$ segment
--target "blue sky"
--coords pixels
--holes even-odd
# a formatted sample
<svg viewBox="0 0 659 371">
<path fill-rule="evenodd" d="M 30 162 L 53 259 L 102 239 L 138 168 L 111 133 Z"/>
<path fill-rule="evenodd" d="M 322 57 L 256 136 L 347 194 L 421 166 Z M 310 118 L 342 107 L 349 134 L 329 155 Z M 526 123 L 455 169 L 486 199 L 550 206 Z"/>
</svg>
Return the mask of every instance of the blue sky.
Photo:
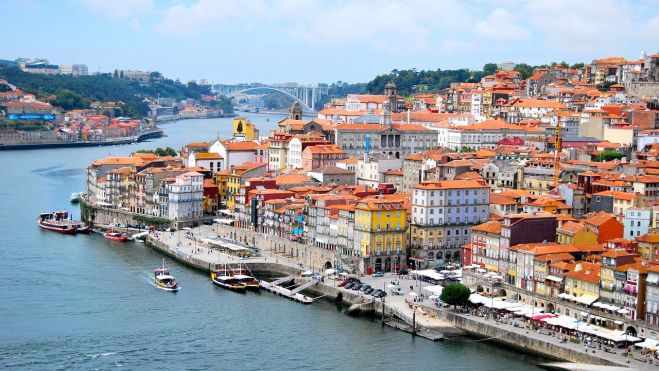
<svg viewBox="0 0 659 371">
<path fill-rule="evenodd" d="M 44 57 L 57 64 L 86 63 L 91 71 L 122 69 L 158 70 L 169 77 L 184 80 L 205 78 L 214 82 L 301 82 L 367 81 L 377 75 L 396 69 L 481 68 L 484 63 L 508 60 L 538 64 L 563 60 L 572 63 L 608 56 L 620 56 L 635 60 L 642 49 L 652 53 L 659 51 L 659 0 L 618 1 L 614 0 L 544 0 L 526 1 L 374 0 L 368 1 L 316 0 L 6 0 L 1 4 L 0 19 L 6 31 L 0 45 L 0 58 Z"/>
</svg>

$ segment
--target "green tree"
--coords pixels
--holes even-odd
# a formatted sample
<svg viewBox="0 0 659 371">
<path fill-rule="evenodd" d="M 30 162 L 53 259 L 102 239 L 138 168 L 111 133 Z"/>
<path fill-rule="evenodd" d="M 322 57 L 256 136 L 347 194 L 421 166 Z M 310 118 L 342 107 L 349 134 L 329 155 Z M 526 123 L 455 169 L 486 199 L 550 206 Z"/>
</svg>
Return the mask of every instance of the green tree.
<svg viewBox="0 0 659 371">
<path fill-rule="evenodd" d="M 51 99 L 50 103 L 56 106 L 58 106 L 66 110 L 88 108 L 90 103 L 80 95 L 70 90 L 66 89 L 61 89 L 57 91 L 55 99 Z"/>
<path fill-rule="evenodd" d="M 519 63 L 521 64 L 517 64 L 514 68 L 515 71 L 520 72 L 521 75 L 523 79 L 525 79 L 531 76 L 533 72 L 533 67 L 525 63 Z"/>
<path fill-rule="evenodd" d="M 471 294 L 470 288 L 462 284 L 456 283 L 454 284 L 450 284 L 444 287 L 440 296 L 440 299 L 444 302 L 455 307 L 458 305 L 462 305 L 466 304 Z"/>
<path fill-rule="evenodd" d="M 584 67 L 586 65 L 583 63 L 575 63 L 570 66 L 571 69 L 579 69 Z"/>
<path fill-rule="evenodd" d="M 598 154 L 592 156 L 592 160 L 598 162 L 606 162 L 614 160 L 618 160 L 626 156 L 625 155 L 625 154 L 617 151 L 609 150 L 605 150 Z"/>
<path fill-rule="evenodd" d="M 605 92 L 609 90 L 610 86 L 614 85 L 616 83 L 612 82 L 605 82 L 596 86 L 599 91 Z"/>
<path fill-rule="evenodd" d="M 483 68 L 483 72 L 487 75 L 491 75 L 495 73 L 497 70 L 498 69 L 497 64 L 493 63 L 486 63 Z"/>
</svg>

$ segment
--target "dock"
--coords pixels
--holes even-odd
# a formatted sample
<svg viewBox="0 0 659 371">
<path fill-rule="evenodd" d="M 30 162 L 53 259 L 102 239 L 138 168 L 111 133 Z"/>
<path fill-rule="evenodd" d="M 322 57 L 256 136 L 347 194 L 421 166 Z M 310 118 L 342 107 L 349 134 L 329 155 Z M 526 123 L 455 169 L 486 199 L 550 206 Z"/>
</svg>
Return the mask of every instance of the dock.
<svg viewBox="0 0 659 371">
<path fill-rule="evenodd" d="M 278 279 L 272 282 L 268 282 L 263 280 L 260 281 L 261 287 L 266 290 L 279 295 L 304 304 L 309 304 L 313 303 L 314 299 L 300 293 L 301 290 L 295 291 L 278 285 L 279 284 L 292 281 L 296 278 L 293 276 L 289 276 Z"/>
</svg>

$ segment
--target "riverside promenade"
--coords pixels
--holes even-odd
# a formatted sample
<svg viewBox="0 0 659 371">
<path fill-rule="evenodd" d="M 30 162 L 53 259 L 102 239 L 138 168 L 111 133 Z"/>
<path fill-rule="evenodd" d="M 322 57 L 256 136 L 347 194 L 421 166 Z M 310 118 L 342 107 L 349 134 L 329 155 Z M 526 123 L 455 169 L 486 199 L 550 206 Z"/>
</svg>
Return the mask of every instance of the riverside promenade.
<svg viewBox="0 0 659 371">
<path fill-rule="evenodd" d="M 467 314 L 457 313 L 451 308 L 437 308 L 428 300 L 414 302 L 411 295 L 398 296 L 390 295 L 383 300 L 375 299 L 375 313 L 380 313 L 384 304 L 387 316 L 394 315 L 409 323 L 413 317 L 418 326 L 443 333 L 447 341 L 491 341 L 529 353 L 552 359 L 566 360 L 574 363 L 562 368 L 578 370 L 578 364 L 585 364 L 620 367 L 632 367 L 632 369 L 659 369 L 656 365 L 644 362 L 642 355 L 635 351 L 633 359 L 627 364 L 627 358 L 620 354 L 624 349 L 616 349 L 615 354 L 596 349 L 587 348 L 582 344 L 561 343 L 559 337 L 537 333 L 523 326 L 517 326 Z M 147 244 L 153 248 L 182 262 L 207 272 L 217 268 L 223 264 L 244 264 L 257 275 L 296 275 L 302 271 L 314 269 L 302 262 L 290 257 L 277 255 L 276 252 L 260 250 L 260 256 L 243 258 L 222 252 L 210 245 L 200 242 L 206 238 L 217 237 L 216 230 L 211 226 L 203 226 L 187 231 L 165 232 L 152 232 L 147 237 Z M 388 273 L 379 278 L 369 276 L 361 277 L 362 282 L 369 284 L 373 287 L 387 290 L 387 285 L 396 280 L 407 294 L 412 291 L 420 294 L 427 284 Z M 310 289 L 330 299 L 336 298 L 339 292 L 349 302 L 353 303 L 373 299 L 358 292 L 338 287 L 338 281 L 326 279 Z M 466 334 L 474 338 L 461 336 Z"/>
</svg>

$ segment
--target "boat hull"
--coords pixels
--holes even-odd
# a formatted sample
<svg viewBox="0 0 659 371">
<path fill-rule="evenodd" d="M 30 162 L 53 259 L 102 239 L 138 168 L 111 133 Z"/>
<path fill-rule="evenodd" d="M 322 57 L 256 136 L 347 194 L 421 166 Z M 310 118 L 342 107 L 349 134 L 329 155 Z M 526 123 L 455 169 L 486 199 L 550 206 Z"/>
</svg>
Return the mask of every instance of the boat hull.
<svg viewBox="0 0 659 371">
<path fill-rule="evenodd" d="M 154 285 L 158 288 L 165 291 L 172 292 L 177 292 L 180 290 L 180 286 L 178 285 L 175 287 L 168 287 L 161 284 L 157 281 L 154 281 Z"/>
<path fill-rule="evenodd" d="M 48 225 L 43 223 L 39 223 L 39 226 L 43 229 L 56 232 L 63 234 L 65 234 L 72 235 L 77 233 L 77 231 L 75 227 L 67 227 Z"/>
<path fill-rule="evenodd" d="M 244 293 L 246 291 L 246 287 L 243 285 L 231 285 L 215 279 L 212 279 L 213 284 L 214 284 L 225 289 L 230 290 L 236 292 Z"/>
</svg>

